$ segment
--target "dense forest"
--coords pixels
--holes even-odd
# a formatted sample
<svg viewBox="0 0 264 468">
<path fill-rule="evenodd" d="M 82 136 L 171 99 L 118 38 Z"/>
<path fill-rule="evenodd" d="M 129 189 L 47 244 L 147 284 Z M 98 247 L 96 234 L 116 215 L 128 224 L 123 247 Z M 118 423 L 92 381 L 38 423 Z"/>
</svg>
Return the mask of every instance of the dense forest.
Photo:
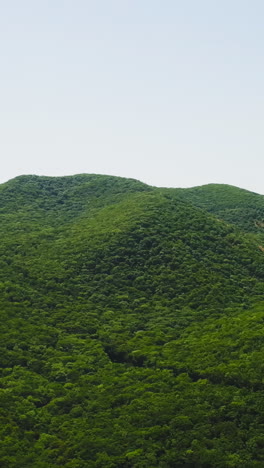
<svg viewBox="0 0 264 468">
<path fill-rule="evenodd" d="M 1 328 L 0 413 L 1 417 L 0 466 L 4 468 L 182 468 L 264 468 L 264 196 L 226 185 L 211 185 L 189 189 L 163 189 L 149 186 L 133 179 L 84 174 L 67 177 L 20 176 L 0 186 L 0 300 Z"/>
</svg>

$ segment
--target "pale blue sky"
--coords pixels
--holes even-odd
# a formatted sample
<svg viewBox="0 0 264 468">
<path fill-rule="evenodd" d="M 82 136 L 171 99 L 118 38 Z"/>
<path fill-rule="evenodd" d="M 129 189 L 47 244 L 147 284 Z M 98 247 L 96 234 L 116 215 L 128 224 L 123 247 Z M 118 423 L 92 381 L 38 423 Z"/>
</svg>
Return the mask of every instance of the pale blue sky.
<svg viewBox="0 0 264 468">
<path fill-rule="evenodd" d="M 136 178 L 153 185 L 181 187 L 199 185 L 212 182 L 227 183 L 264 193 L 264 2 L 259 0 L 63 0 L 0 0 L 0 148 L 1 160 L 0 183 L 19 174 L 65 175 L 85 172 L 109 174 Z"/>
</svg>

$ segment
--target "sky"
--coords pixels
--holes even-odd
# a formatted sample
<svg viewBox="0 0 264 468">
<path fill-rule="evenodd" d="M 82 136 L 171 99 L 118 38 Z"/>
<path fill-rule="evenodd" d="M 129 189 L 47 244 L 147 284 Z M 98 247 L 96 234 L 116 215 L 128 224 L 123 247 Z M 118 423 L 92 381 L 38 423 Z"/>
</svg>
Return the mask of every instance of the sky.
<svg viewBox="0 0 264 468">
<path fill-rule="evenodd" d="M 135 178 L 154 186 L 187 187 L 211 183 L 226 183 L 264 194 L 263 174 L 264 164 L 264 2 L 260 0 L 48 0 L 42 2 L 34 0 L 0 0 L 0 183 L 22 174 L 32 174 L 60 176 L 81 173 L 107 174 Z"/>
</svg>

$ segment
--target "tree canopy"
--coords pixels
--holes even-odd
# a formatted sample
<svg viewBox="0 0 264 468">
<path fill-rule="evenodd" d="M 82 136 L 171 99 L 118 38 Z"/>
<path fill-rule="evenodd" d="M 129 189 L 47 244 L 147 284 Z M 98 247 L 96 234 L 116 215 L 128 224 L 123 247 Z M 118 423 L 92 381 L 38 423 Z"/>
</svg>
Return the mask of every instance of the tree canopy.
<svg viewBox="0 0 264 468">
<path fill-rule="evenodd" d="M 264 318 L 264 268 L 263 255 L 264 197 L 234 187 L 213 185 L 188 189 L 158 189 L 134 180 L 108 176 L 82 174 L 68 177 L 21 176 L 0 186 L 0 305 L 1 325 L 0 414 L 1 420 L 0 464 L 5 468 L 80 468 L 229 467 L 260 468 L 264 466 L 263 406 Z"/>
</svg>

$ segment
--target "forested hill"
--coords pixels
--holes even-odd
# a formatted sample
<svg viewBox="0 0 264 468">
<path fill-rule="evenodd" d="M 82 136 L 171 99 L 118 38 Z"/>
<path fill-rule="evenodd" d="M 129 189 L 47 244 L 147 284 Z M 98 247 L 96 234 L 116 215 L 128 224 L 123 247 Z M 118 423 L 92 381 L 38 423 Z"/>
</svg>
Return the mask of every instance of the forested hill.
<svg viewBox="0 0 264 468">
<path fill-rule="evenodd" d="M 206 210 L 229 222 L 234 224 L 246 231 L 249 232 L 257 233 L 264 237 L 264 196 L 242 189 L 230 185 L 214 184 L 210 184 L 199 187 L 195 187 L 190 189 L 177 189 L 176 192 L 183 200 L 189 201 L 196 206 Z"/>
<path fill-rule="evenodd" d="M 263 417 L 264 307 L 264 254 L 261 242 L 264 205 L 264 197 L 234 187 L 213 185 L 191 189 L 159 189 L 131 179 L 84 174 L 70 177 L 53 177 L 22 176 L 0 185 L 0 255 L 1 375 L 0 384 L 1 420 L 0 465 L 4 467 L 46 468 L 143 467 L 264 467 Z"/>
</svg>

